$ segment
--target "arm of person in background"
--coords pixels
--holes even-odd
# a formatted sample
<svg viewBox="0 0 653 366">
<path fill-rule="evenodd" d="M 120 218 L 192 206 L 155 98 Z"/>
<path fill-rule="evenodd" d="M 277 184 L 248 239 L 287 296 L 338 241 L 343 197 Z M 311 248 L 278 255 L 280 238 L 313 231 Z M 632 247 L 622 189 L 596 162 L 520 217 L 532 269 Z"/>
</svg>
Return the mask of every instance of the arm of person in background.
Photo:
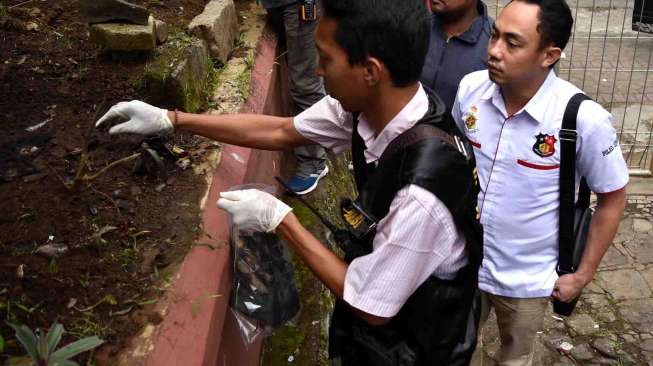
<svg viewBox="0 0 653 366">
<path fill-rule="evenodd" d="M 280 117 L 250 114 L 220 115 L 196 114 L 169 111 L 155 107 L 140 101 L 131 101 L 116 104 L 103 116 L 96 123 L 96 127 L 101 125 L 110 120 L 122 119 L 127 121 L 114 126 L 108 131 L 112 134 L 127 133 L 149 135 L 179 131 L 184 131 L 210 138 L 222 142 L 242 146 L 270 150 L 281 150 L 314 143 L 300 135 L 294 127 L 292 117 Z"/>
<path fill-rule="evenodd" d="M 552 296 L 563 302 L 568 302 L 577 297 L 585 286 L 591 282 L 598 267 L 604 255 L 610 246 L 616 233 L 625 208 L 626 200 L 626 188 L 625 187 L 616 191 L 607 193 L 597 193 L 597 207 L 592 219 L 589 230 L 587 244 L 579 266 L 575 273 L 563 275 L 556 282 Z"/>
</svg>

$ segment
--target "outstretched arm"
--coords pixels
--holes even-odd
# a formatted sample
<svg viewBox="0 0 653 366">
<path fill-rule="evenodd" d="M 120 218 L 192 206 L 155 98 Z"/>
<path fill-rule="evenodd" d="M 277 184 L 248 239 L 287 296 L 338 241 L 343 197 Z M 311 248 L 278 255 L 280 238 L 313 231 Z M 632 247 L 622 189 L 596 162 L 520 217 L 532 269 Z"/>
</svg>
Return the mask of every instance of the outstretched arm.
<svg viewBox="0 0 653 366">
<path fill-rule="evenodd" d="M 127 121 L 114 126 L 108 131 L 112 134 L 127 133 L 149 135 L 179 131 L 185 131 L 230 144 L 270 150 L 280 150 L 314 143 L 298 133 L 294 126 L 292 117 L 278 117 L 263 115 L 246 114 L 224 115 L 206 115 L 167 111 L 140 101 L 135 100 L 128 102 L 122 102 L 115 105 L 95 123 L 97 127 L 110 120 L 121 119 Z"/>
<path fill-rule="evenodd" d="M 175 123 L 175 130 L 188 132 L 215 140 L 235 145 L 268 150 L 282 150 L 301 145 L 314 144 L 298 133 L 294 126 L 292 117 L 278 117 L 265 115 L 247 114 L 223 115 L 193 114 L 178 112 L 175 120 L 175 112 L 169 111 L 168 118 Z"/>
</svg>

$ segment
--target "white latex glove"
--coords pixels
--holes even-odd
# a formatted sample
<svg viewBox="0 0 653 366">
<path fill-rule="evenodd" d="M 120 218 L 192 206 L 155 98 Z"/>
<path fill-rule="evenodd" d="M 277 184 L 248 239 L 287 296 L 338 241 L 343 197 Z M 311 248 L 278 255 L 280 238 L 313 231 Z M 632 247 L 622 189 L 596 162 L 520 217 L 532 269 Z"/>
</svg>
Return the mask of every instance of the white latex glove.
<svg viewBox="0 0 653 366">
<path fill-rule="evenodd" d="M 273 232 L 283 219 L 292 209 L 287 205 L 269 193 L 254 189 L 241 190 L 221 192 L 220 198 L 217 202 L 217 206 L 231 214 L 234 224 L 241 230 L 255 232 Z"/>
<path fill-rule="evenodd" d="M 126 133 L 130 133 L 146 135 L 163 134 L 170 133 L 174 131 L 173 125 L 167 115 L 167 110 L 159 108 L 137 100 L 133 100 L 129 102 L 120 102 L 110 108 L 96 123 L 96 127 L 100 126 L 103 122 L 116 118 L 127 119 L 127 121 L 112 127 L 109 131 L 110 134 Z"/>
</svg>

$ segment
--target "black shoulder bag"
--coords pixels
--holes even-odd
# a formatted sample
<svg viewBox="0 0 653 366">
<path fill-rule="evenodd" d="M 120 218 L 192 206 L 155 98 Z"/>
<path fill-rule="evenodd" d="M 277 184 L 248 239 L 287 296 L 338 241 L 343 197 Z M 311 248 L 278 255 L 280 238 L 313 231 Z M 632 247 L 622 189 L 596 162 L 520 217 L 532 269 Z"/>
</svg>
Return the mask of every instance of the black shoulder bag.
<svg viewBox="0 0 653 366">
<path fill-rule="evenodd" d="M 586 244 L 589 228 L 593 213 L 593 209 L 589 207 L 591 192 L 584 177 L 581 178 L 578 194 L 578 198 L 575 203 L 576 143 L 577 139 L 576 122 L 578 110 L 582 101 L 591 99 L 583 93 L 577 93 L 569 101 L 563 116 L 562 125 L 559 135 L 561 149 L 560 184 L 559 238 L 559 258 L 556 270 L 559 276 L 575 272 L 581 260 Z M 554 312 L 560 315 L 567 316 L 571 315 L 578 301 L 578 297 L 569 302 L 564 302 L 554 299 L 553 304 Z"/>
</svg>

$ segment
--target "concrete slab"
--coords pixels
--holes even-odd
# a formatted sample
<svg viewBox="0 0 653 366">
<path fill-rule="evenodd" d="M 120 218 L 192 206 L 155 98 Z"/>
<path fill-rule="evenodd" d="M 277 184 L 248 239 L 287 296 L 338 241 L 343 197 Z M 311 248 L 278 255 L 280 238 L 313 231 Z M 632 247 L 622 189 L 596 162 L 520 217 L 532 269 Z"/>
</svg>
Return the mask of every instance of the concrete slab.
<svg viewBox="0 0 653 366">
<path fill-rule="evenodd" d="M 618 301 L 630 299 L 639 299 L 651 297 L 653 295 L 648 285 L 641 275 L 635 269 L 619 269 L 621 270 L 607 271 L 603 271 L 599 273 L 598 278 L 601 284 L 601 285 L 612 298 Z"/>
</svg>

